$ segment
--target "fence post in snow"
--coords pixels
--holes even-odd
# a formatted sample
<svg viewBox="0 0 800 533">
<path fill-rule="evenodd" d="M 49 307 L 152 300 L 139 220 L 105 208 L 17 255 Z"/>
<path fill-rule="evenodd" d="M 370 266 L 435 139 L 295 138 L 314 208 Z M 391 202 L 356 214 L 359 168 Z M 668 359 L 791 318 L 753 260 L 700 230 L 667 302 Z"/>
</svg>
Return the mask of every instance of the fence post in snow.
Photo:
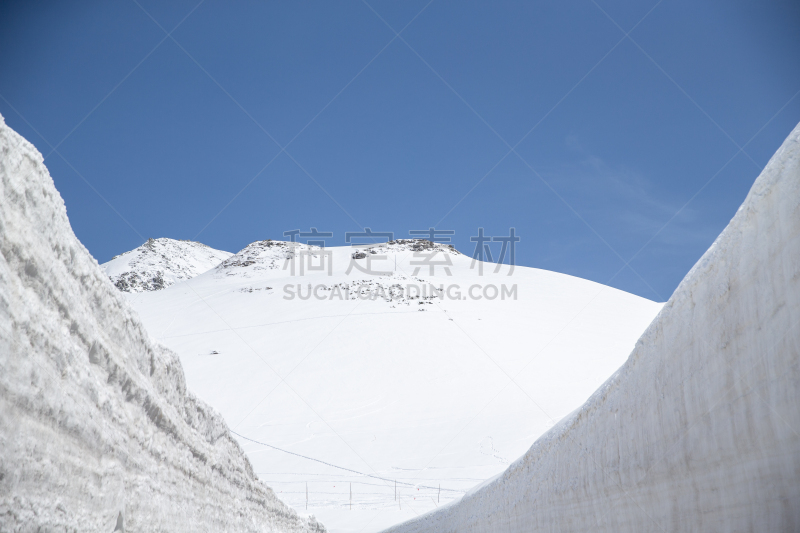
<svg viewBox="0 0 800 533">
<path fill-rule="evenodd" d="M 437 496 L 437 503 L 441 502 L 440 501 L 441 486 L 439 483 L 439 488 Z"/>
<path fill-rule="evenodd" d="M 308 485 L 306 481 L 306 511 L 308 508 Z"/>
<path fill-rule="evenodd" d="M 395 479 L 395 492 L 394 496 L 396 502 L 397 500 L 397 483 Z"/>
</svg>

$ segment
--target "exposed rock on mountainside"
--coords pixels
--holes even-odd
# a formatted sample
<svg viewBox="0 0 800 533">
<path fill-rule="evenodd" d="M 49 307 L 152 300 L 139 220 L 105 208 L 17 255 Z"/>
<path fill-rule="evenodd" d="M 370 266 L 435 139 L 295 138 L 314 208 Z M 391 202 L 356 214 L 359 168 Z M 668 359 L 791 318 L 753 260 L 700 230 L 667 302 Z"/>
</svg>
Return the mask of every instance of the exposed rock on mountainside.
<svg viewBox="0 0 800 533">
<path fill-rule="evenodd" d="M 234 254 L 211 248 L 199 242 L 174 240 L 167 238 L 151 239 L 139 247 L 115 257 L 101 266 L 117 288 L 124 292 L 138 292 L 160 290 L 170 286 L 177 282 L 190 279 L 215 267 Z"/>
<path fill-rule="evenodd" d="M 437 243 L 424 239 L 398 239 L 388 242 L 369 246 L 369 249 L 379 252 L 386 251 L 404 251 L 404 250 L 429 252 L 434 250 L 456 255 L 461 255 L 451 244 Z"/>
<path fill-rule="evenodd" d="M 113 531 L 266 531 L 319 532 L 325 529 L 312 518 L 304 518 L 278 500 L 273 491 L 259 482 L 250 464 L 220 416 L 187 391 L 181 365 L 172 352 L 152 342 L 134 312 L 72 232 L 62 200 L 45 168 L 41 154 L 0 119 L 0 369 L 0 531 L 72 531 L 109 533 Z"/>
<path fill-rule="evenodd" d="M 292 257 L 296 250 L 318 249 L 317 247 L 309 246 L 302 244 L 283 241 L 264 240 L 253 242 L 237 253 L 231 256 L 216 267 L 215 272 L 227 276 L 239 274 L 246 274 L 246 267 L 250 267 L 254 270 L 277 269 L 283 267 L 285 260 Z"/>
<path fill-rule="evenodd" d="M 800 129 L 798 125 L 768 164 L 733 219 L 709 250 L 691 270 L 641 339 L 625 364 L 585 404 L 534 443 L 530 450 L 500 475 L 447 506 L 390 529 L 394 532 L 556 532 L 727 531 L 787 532 L 800 530 L 800 305 Z"/>
<path fill-rule="evenodd" d="M 287 262 L 304 254 L 308 254 L 316 258 L 325 251 L 317 246 L 294 242 L 269 240 L 253 242 L 239 252 L 219 264 L 215 269 L 216 273 L 225 276 L 238 276 L 249 277 L 250 272 L 281 269 L 286 270 L 292 266 Z M 407 251 L 412 252 L 439 252 L 450 255 L 462 255 L 451 245 L 431 242 L 423 239 L 398 239 L 398 240 L 370 245 L 353 246 L 352 259 L 366 259 L 367 253 L 378 255 L 383 253 Z"/>
</svg>

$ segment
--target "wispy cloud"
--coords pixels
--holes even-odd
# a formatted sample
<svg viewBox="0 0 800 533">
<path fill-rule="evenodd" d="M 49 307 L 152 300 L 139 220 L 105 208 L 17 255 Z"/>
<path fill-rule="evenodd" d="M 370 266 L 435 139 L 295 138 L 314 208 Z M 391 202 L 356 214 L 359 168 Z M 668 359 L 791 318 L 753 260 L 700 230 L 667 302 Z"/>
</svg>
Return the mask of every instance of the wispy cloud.
<svg viewBox="0 0 800 533">
<path fill-rule="evenodd" d="M 549 174 L 560 190 L 576 202 L 580 203 L 582 211 L 590 222 L 602 227 L 607 237 L 628 250 L 637 250 L 669 221 L 687 199 L 676 196 L 674 189 L 668 191 L 663 185 L 663 175 L 656 179 L 644 171 L 621 164 L 612 164 L 597 155 L 587 152 L 576 137 L 568 137 L 565 142 L 576 158 L 550 169 Z M 719 228 L 711 227 L 699 206 L 690 204 L 679 213 L 648 247 L 651 253 L 657 253 L 659 247 L 665 247 L 706 245 L 718 234 Z"/>
</svg>

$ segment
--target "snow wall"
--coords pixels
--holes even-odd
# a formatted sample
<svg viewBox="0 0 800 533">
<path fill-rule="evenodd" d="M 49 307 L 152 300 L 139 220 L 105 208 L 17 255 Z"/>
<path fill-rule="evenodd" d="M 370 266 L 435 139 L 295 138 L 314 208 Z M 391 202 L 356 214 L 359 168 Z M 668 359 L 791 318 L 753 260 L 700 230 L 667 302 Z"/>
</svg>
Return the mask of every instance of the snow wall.
<svg viewBox="0 0 800 533">
<path fill-rule="evenodd" d="M 34 531 L 127 532 L 325 531 L 314 519 L 299 516 L 257 479 L 247 459 L 220 416 L 187 391 L 180 362 L 174 354 L 151 340 L 134 312 L 73 233 L 62 201 L 37 149 L 5 125 L 0 116 L 0 409 L 0 532 Z"/>
<path fill-rule="evenodd" d="M 394 532 L 530 532 L 534 531 L 639 533 L 645 531 L 800 532 L 800 221 L 800 129 L 798 125 L 767 165 L 727 228 L 691 270 L 637 344 L 629 359 L 586 403 L 534 443 L 530 450 L 499 476 L 475 488 L 457 502 L 388 530 Z"/>
</svg>

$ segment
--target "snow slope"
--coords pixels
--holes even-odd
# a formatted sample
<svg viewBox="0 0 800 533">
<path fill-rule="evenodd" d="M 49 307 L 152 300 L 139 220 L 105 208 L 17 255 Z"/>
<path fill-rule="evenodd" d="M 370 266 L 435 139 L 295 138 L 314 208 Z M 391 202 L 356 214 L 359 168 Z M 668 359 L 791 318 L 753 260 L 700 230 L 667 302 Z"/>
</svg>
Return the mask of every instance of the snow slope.
<svg viewBox="0 0 800 533">
<path fill-rule="evenodd" d="M 216 266 L 234 254 L 211 248 L 199 242 L 174 240 L 167 238 L 151 239 L 138 248 L 115 257 L 100 266 L 120 291 L 136 293 L 163 289 L 183 280 L 190 279 Z"/>
<path fill-rule="evenodd" d="M 63 203 L 43 163 L 42 155 L 30 144 L 6 126 L 0 116 L 0 369 L 0 531 L 169 532 L 273 531 L 300 532 L 325 531 L 313 518 L 300 517 L 257 479 L 248 460 L 219 415 L 187 391 L 182 368 L 175 354 L 152 342 L 133 311 L 72 232 Z"/>
<path fill-rule="evenodd" d="M 497 478 L 477 488 L 449 506 L 390 529 L 395 533 L 500 531 L 507 532 L 555 531 L 568 532 L 715 531 L 800 532 L 800 264 L 800 129 L 799 125 L 769 162 L 730 224 L 684 279 L 623 366 L 584 405 L 554 427 Z"/>
<path fill-rule="evenodd" d="M 622 363 L 662 305 L 593 282 L 537 269 L 517 267 L 510 276 L 507 266 L 495 274 L 493 265 L 483 265 L 482 275 L 470 259 L 445 245 L 403 240 L 364 248 L 317 248 L 276 241 L 258 241 L 203 275 L 161 291 L 129 296 L 151 334 L 180 354 L 190 388 L 219 411 L 237 434 L 256 471 L 287 503 L 301 510 L 312 512 L 332 531 L 377 531 L 453 500 L 480 481 L 500 473 L 550 427 L 585 401 Z M 438 266 L 414 265 L 435 249 Z M 369 260 L 377 274 L 363 272 Z M 445 290 L 431 291 L 428 281 Z"/>
</svg>

